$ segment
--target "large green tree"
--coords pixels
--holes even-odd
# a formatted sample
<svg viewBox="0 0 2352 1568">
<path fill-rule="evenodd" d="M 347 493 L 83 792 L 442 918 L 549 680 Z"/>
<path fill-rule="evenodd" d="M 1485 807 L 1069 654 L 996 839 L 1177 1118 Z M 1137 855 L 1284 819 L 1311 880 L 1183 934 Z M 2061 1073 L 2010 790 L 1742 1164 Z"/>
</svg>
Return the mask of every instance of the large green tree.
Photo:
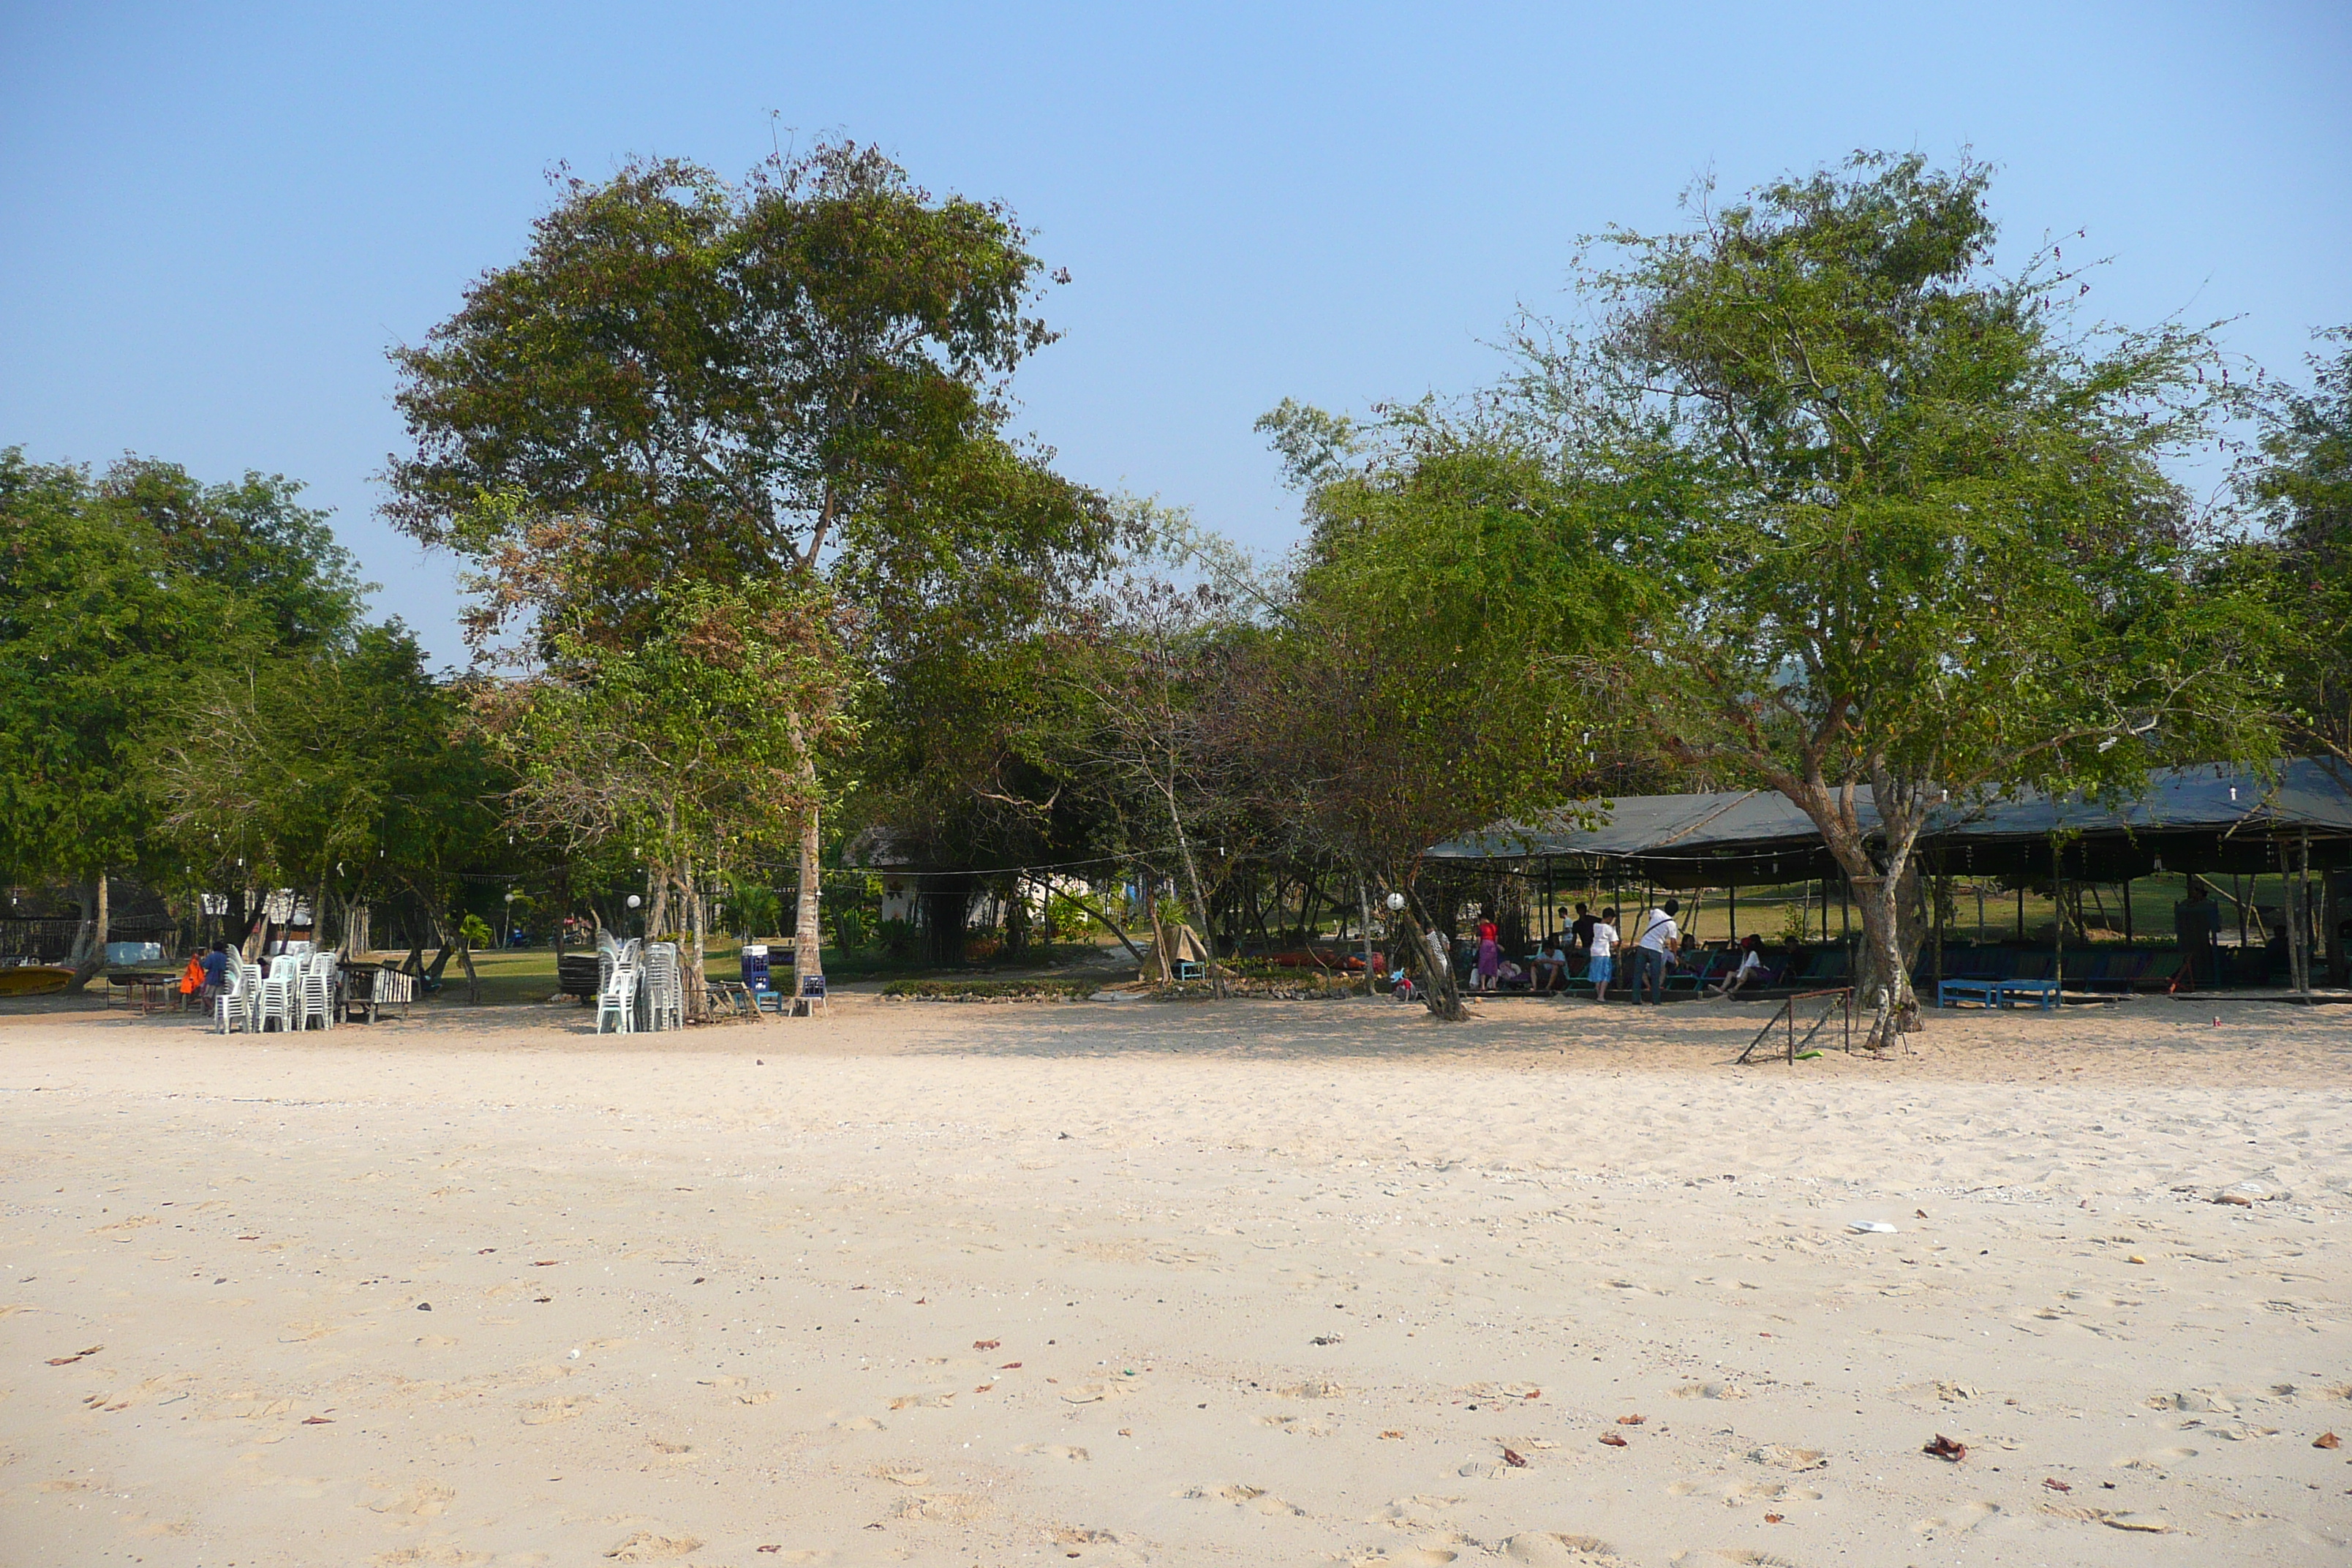
<svg viewBox="0 0 2352 1568">
<path fill-rule="evenodd" d="M 2274 383 L 2258 395 L 2259 442 L 2240 477 L 2242 493 L 2268 530 L 2259 543 L 2242 552 L 2216 580 L 2221 585 L 2266 584 L 2275 595 L 2283 626 L 2289 629 L 2284 715 L 2297 742 L 2352 769 L 2352 328 L 2337 328 L 2320 335 L 2334 349 L 2309 356 L 2310 384 Z"/>
<path fill-rule="evenodd" d="M 1548 816 L 1591 792 L 1598 773 L 1594 737 L 1610 694 L 1592 672 L 1653 592 L 1612 551 L 1622 521 L 1556 480 L 1545 458 L 1412 407 L 1366 427 L 1287 403 L 1260 421 L 1307 496 L 1310 539 L 1217 693 L 1225 746 L 1246 755 L 1247 787 L 1313 851 L 1339 861 L 1369 890 L 1403 892 L 1418 931 L 1441 923 L 1421 904 L 1417 881 L 1429 846 L 1500 819 Z M 1459 1016 L 1451 984 L 1427 987 L 1433 1010 Z"/>
<path fill-rule="evenodd" d="M 831 604 L 822 592 L 785 581 L 746 586 L 688 581 L 656 600 L 645 635 L 621 645 L 592 634 L 583 616 L 546 637 L 547 659 L 526 678 L 482 685 L 473 699 L 479 731 L 516 773 L 509 814 L 520 828 L 588 852 L 621 847 L 652 872 L 651 932 L 684 930 L 688 1013 L 700 1016 L 708 897 L 717 886 L 793 836 L 819 803 L 806 795 L 807 748 L 832 744 L 847 723 Z"/>
<path fill-rule="evenodd" d="M 1905 911 L 1917 839 L 1932 811 L 2023 788 L 2129 790 L 2167 757 L 2243 757 L 2267 751 L 2263 658 L 2273 639 L 2256 595 L 2210 591 L 2197 581 L 2212 542 L 2168 465 L 2210 438 L 2222 366 L 2204 335 L 2180 328 L 2104 330 L 2076 321 L 2072 303 L 2087 287 L 2054 247 L 2003 270 L 1982 166 L 1934 167 L 1918 156 L 1863 155 L 1719 207 L 1704 199 L 1689 226 L 1664 235 L 1611 234 L 1616 263 L 1582 273 L 1593 325 L 1528 333 L 1525 374 L 1488 406 L 1506 429 L 1552 447 L 1559 478 L 1622 518 L 1623 557 L 1663 590 L 1611 668 L 1627 732 L 1710 774 L 1780 791 L 1808 814 L 1854 889 L 1864 930 L 1863 994 L 1884 992 L 1895 1019 L 1914 1022 Z"/>
<path fill-rule="evenodd" d="M 75 884 L 85 917 L 75 952 L 76 989 L 103 967 L 110 878 L 126 873 L 169 879 L 189 861 L 189 847 L 163 828 L 155 744 L 199 715 L 216 674 L 255 670 L 346 635 L 359 616 L 361 586 L 319 513 L 299 506 L 297 485 L 255 474 L 234 485 L 203 485 L 174 464 L 127 458 L 96 479 L 79 466 L 35 464 L 11 447 L 0 452 L 0 870 L 22 879 L 58 879 Z"/>
<path fill-rule="evenodd" d="M 477 737 L 460 733 L 467 692 L 433 676 L 414 637 L 397 623 L 362 626 L 310 647 L 284 650 L 252 665 L 208 668 L 191 677 L 173 721 L 150 740 L 152 784 L 166 839 L 203 886 L 292 887 L 309 892 L 320 921 L 340 906 L 348 933 L 350 910 L 382 899 L 406 896 L 446 935 L 458 913 L 463 872 L 493 870 L 517 857 L 499 843 L 497 802 L 512 782 Z"/>
<path fill-rule="evenodd" d="M 537 226 L 526 258 L 476 282 L 457 315 L 395 357 L 413 452 L 392 461 L 390 518 L 414 536 L 471 556 L 486 567 L 474 629 L 487 640 L 514 630 L 509 616 L 539 606 L 507 584 L 528 569 L 535 530 L 558 518 L 589 524 L 596 569 L 579 579 L 587 634 L 617 647 L 646 630 L 658 603 L 680 582 L 790 581 L 803 590 L 839 575 L 850 598 L 887 607 L 893 588 L 963 550 L 966 484 L 992 474 L 1016 489 L 1036 483 L 1044 467 L 1003 442 L 1002 379 L 1053 335 L 1028 312 L 1040 267 L 1013 217 L 998 205 L 929 195 L 873 148 L 827 142 L 803 158 L 775 161 L 739 188 L 679 161 L 633 163 L 600 184 L 573 180 Z M 819 969 L 820 747 L 802 744 L 798 962 L 804 975 Z M 1065 486 L 1054 505 L 1028 518 L 1080 546 L 1100 516 Z"/>
</svg>

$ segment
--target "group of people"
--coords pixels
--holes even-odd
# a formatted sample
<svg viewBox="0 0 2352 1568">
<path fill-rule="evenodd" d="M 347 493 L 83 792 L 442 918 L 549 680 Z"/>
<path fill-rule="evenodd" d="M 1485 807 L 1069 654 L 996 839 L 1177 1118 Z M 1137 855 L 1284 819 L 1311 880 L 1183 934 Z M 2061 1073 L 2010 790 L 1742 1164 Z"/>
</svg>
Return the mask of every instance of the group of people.
<svg viewBox="0 0 2352 1568">
<path fill-rule="evenodd" d="M 1597 1002 L 1606 1002 L 1611 985 L 1617 983 L 1618 954 L 1622 951 L 1627 959 L 1627 978 L 1634 1005 L 1663 1003 L 1665 976 L 1682 959 L 1686 942 L 1678 921 L 1679 901 L 1670 898 L 1643 916 L 1629 944 L 1618 926 L 1619 910 L 1610 907 L 1596 914 L 1587 903 L 1576 903 L 1574 921 L 1537 952 L 1533 961 L 1532 989 L 1538 994 L 1565 992 L 1574 961 L 1581 956 Z M 1490 992 L 1522 976 L 1519 967 L 1502 954 L 1494 921 L 1482 919 L 1477 928 L 1475 966 L 1477 990 Z M 1736 968 L 1707 991 L 1717 999 L 1735 994 L 1764 971 L 1760 942 L 1752 933 L 1740 942 L 1741 959 Z"/>
</svg>

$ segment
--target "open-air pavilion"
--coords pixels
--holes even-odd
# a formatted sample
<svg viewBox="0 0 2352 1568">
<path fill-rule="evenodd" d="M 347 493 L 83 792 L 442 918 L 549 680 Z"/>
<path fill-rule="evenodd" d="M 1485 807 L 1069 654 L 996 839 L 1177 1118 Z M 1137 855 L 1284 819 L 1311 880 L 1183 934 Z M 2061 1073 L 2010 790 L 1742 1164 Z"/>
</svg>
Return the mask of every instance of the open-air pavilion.
<svg viewBox="0 0 2352 1568">
<path fill-rule="evenodd" d="M 1956 805 L 1938 810 L 1919 845 L 1924 879 L 1984 879 L 2058 888 L 2122 884 L 2126 939 L 2173 940 L 2174 931 L 2141 933 L 2130 930 L 2128 883 L 2142 877 L 2184 873 L 2209 879 L 2284 875 L 2311 912 L 2315 956 L 2340 979 L 2347 950 L 2337 906 L 2352 902 L 2352 772 L 2323 761 L 2295 759 L 2267 778 L 2247 767 L 2200 765 L 2159 771 L 2141 795 L 2120 801 L 2032 794 L 1968 808 Z M 1800 809 L 1774 791 L 1735 791 L 1620 798 L 1601 805 L 1598 821 L 1501 825 L 1432 847 L 1432 861 L 1526 879 L 1549 916 L 1558 889 L 1588 886 L 1614 889 L 1621 905 L 1657 889 L 1722 889 L 1736 909 L 1739 889 L 1840 880 L 1841 874 L 1818 831 Z M 1922 978 L 1940 973 L 1945 932 L 1937 926 L 1921 957 Z M 1876 822 L 1865 785 L 1857 791 L 1857 809 L 1866 826 Z"/>
</svg>

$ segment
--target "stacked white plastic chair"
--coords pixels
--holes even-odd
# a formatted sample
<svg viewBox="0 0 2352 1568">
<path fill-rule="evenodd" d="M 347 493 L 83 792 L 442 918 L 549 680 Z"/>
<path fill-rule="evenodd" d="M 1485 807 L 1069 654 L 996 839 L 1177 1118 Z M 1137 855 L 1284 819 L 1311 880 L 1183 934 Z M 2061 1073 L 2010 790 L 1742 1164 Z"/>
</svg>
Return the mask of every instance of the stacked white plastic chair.
<svg viewBox="0 0 2352 1568">
<path fill-rule="evenodd" d="M 642 981 L 639 943 L 635 939 L 625 944 L 618 944 L 608 950 L 600 942 L 600 980 L 596 1032 L 635 1032 L 638 1026 L 639 990 Z"/>
<path fill-rule="evenodd" d="M 677 945 L 671 942 L 654 943 L 646 949 L 645 974 L 646 994 L 646 1026 L 653 1030 L 683 1028 L 683 987 Z"/>
<path fill-rule="evenodd" d="M 302 960 L 296 995 L 295 1026 L 299 1031 L 314 1027 L 331 1028 L 334 1023 L 332 1001 L 335 979 L 336 955 L 331 950 L 307 954 Z"/>
<path fill-rule="evenodd" d="M 281 956 L 271 959 L 268 972 L 262 980 L 260 989 L 260 1027 L 266 1032 L 274 1023 L 278 1029 L 291 1031 L 299 1025 L 300 1014 L 300 991 L 302 959 L 299 956 Z"/>
<path fill-rule="evenodd" d="M 225 969 L 226 987 L 214 998 L 216 1030 L 225 1035 L 241 1027 L 251 1032 L 256 1026 L 257 989 L 259 971 L 253 966 L 245 964 L 232 953 Z"/>
</svg>

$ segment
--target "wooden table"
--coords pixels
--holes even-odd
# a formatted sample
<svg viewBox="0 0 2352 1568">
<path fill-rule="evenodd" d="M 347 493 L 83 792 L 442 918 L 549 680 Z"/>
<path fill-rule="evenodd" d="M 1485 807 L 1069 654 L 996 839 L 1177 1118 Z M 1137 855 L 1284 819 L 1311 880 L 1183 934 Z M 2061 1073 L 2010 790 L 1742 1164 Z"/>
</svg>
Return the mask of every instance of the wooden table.
<svg viewBox="0 0 2352 1568">
<path fill-rule="evenodd" d="M 126 992 L 135 1000 L 142 1016 L 160 1009 L 168 1009 L 176 992 L 180 978 L 177 973 L 112 973 L 107 976 L 110 988 L 106 1005 L 110 1007 L 116 992 Z"/>
</svg>

